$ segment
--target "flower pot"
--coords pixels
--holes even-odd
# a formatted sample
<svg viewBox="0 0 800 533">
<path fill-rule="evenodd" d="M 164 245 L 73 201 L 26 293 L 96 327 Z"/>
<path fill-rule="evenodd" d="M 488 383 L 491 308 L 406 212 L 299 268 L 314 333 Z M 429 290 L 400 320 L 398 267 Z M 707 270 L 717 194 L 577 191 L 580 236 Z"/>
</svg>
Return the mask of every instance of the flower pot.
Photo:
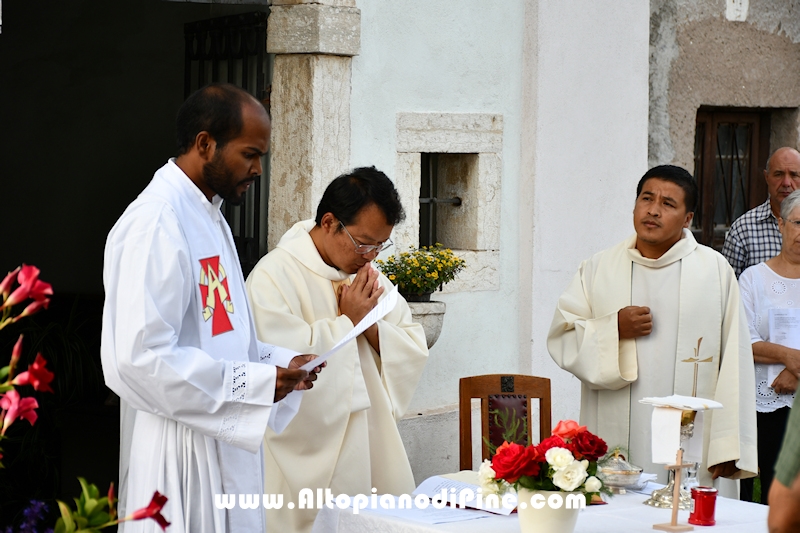
<svg viewBox="0 0 800 533">
<path fill-rule="evenodd" d="M 443 319 L 446 308 L 445 302 L 409 302 L 409 307 L 412 314 L 413 321 L 422 325 L 426 335 L 426 341 L 428 348 L 431 348 L 439 337 L 443 323 Z"/>
<path fill-rule="evenodd" d="M 417 294 L 401 294 L 406 300 L 408 302 L 430 302 L 430 300 L 432 293 L 428 292 L 427 293 Z"/>
<path fill-rule="evenodd" d="M 521 533 L 572 533 L 576 525 L 580 508 L 567 508 L 567 496 L 572 495 L 580 495 L 580 493 L 549 491 L 533 491 L 520 487 L 518 494 L 518 513 Z M 548 501 L 558 500 L 560 496 L 561 505 L 558 509 L 548 504 Z M 532 502 L 537 503 L 541 508 L 535 508 L 531 503 L 534 495 L 542 495 Z M 551 495 L 559 495 L 551 500 Z"/>
</svg>

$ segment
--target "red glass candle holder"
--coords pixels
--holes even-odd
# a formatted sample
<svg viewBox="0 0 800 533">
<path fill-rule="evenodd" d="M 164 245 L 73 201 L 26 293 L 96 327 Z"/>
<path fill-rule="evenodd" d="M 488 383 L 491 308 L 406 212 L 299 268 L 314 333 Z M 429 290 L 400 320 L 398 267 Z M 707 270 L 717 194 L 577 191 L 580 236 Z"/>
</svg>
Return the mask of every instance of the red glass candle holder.
<svg viewBox="0 0 800 533">
<path fill-rule="evenodd" d="M 711 526 L 715 525 L 715 506 L 717 493 L 717 489 L 712 487 L 704 487 L 700 486 L 691 488 L 692 507 L 688 521 L 691 524 L 705 526 Z"/>
</svg>

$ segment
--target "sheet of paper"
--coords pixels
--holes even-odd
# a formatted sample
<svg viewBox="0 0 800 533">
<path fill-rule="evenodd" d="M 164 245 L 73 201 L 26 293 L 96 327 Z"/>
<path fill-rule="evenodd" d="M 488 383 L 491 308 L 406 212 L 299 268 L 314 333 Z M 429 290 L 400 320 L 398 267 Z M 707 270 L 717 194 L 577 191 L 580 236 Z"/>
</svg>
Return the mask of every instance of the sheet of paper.
<svg viewBox="0 0 800 533">
<path fill-rule="evenodd" d="M 682 410 L 666 407 L 655 407 L 653 411 L 651 431 L 652 437 L 652 462 L 658 464 L 675 464 L 677 451 L 680 447 L 680 428 L 681 424 Z"/>
<path fill-rule="evenodd" d="M 679 395 L 674 395 L 665 397 L 648 397 L 640 399 L 639 402 L 645 404 L 649 404 L 660 407 L 671 407 L 676 409 L 689 410 L 693 410 L 697 411 L 709 409 L 720 409 L 724 406 L 722 404 L 713 400 Z"/>
<path fill-rule="evenodd" d="M 421 483 L 412 494 L 415 495 L 422 494 L 432 498 L 436 497 L 441 499 L 443 492 L 447 497 L 447 501 L 451 500 L 453 493 L 457 502 L 461 504 L 459 496 L 462 490 L 466 489 L 472 492 L 475 496 L 472 498 L 463 500 L 466 506 L 502 515 L 510 515 L 517 503 L 517 497 L 514 493 L 507 495 L 508 507 L 503 507 L 501 498 L 498 497 L 499 506 L 495 507 L 486 505 L 486 495 L 482 495 L 480 504 L 477 497 L 479 486 L 475 484 L 467 483 L 458 480 L 446 478 L 439 476 L 432 476 Z"/>
<path fill-rule="evenodd" d="M 391 516 L 411 520 L 428 524 L 437 524 L 464 521 L 490 517 L 491 515 L 482 511 L 466 509 L 460 509 L 449 507 L 445 507 L 441 509 L 437 509 L 429 505 L 426 509 L 416 508 L 412 503 L 411 508 L 403 509 L 399 509 L 399 499 L 396 495 L 391 497 L 395 500 L 394 509 L 386 509 L 381 506 L 374 508 L 369 508 L 359 511 Z M 382 500 L 388 497 L 384 494 L 380 499 Z"/>
<path fill-rule="evenodd" d="M 310 371 L 325 361 L 332 355 L 350 341 L 354 339 L 379 320 L 384 317 L 387 313 L 393 309 L 397 302 L 398 294 L 395 285 L 389 292 L 353 329 L 326 353 L 301 367 L 303 370 Z"/>
<path fill-rule="evenodd" d="M 794 309 L 769 309 L 769 330 L 770 342 L 791 348 L 800 349 L 800 309 L 792 308 Z M 770 385 L 785 367 L 779 364 L 769 364 L 767 367 L 767 379 Z"/>
</svg>

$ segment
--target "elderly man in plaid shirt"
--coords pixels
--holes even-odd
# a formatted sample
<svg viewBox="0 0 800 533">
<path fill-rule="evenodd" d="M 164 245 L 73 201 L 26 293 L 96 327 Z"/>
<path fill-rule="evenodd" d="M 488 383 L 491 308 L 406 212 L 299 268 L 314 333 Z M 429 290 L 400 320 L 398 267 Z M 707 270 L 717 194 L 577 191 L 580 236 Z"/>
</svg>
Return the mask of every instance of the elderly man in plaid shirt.
<svg viewBox="0 0 800 533">
<path fill-rule="evenodd" d="M 733 223 L 724 243 L 722 254 L 732 266 L 737 278 L 747 268 L 777 256 L 781 249 L 781 235 L 778 229 L 777 220 L 779 216 L 781 202 L 792 192 L 800 186 L 800 153 L 791 147 L 782 147 L 775 151 L 769 159 L 764 173 L 770 198 L 762 204 L 748 211 Z"/>
</svg>

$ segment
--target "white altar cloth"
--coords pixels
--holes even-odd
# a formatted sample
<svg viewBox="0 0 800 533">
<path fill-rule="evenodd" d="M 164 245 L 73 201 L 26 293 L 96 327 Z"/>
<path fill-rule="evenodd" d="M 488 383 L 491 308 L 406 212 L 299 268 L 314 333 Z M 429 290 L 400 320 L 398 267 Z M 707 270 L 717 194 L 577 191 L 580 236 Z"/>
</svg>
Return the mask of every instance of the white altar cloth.
<svg viewBox="0 0 800 533">
<path fill-rule="evenodd" d="M 519 533 L 519 523 L 516 514 L 509 516 L 494 515 L 477 520 L 433 525 L 382 515 L 363 509 L 356 516 L 351 509 L 342 510 L 335 508 L 320 510 L 311 533 L 439 533 L 446 532 L 469 533 Z M 590 506 L 580 512 L 575 533 L 590 533 L 653 532 L 652 525 L 658 523 L 668 523 L 671 518 L 671 510 L 653 508 L 642 503 L 648 495 L 629 493 L 612 497 L 607 505 Z M 712 527 L 694 526 L 696 531 L 706 531 L 710 533 L 767 533 L 767 506 L 718 497 L 715 516 L 717 524 Z M 679 511 L 678 524 L 687 524 L 689 511 Z"/>
</svg>

